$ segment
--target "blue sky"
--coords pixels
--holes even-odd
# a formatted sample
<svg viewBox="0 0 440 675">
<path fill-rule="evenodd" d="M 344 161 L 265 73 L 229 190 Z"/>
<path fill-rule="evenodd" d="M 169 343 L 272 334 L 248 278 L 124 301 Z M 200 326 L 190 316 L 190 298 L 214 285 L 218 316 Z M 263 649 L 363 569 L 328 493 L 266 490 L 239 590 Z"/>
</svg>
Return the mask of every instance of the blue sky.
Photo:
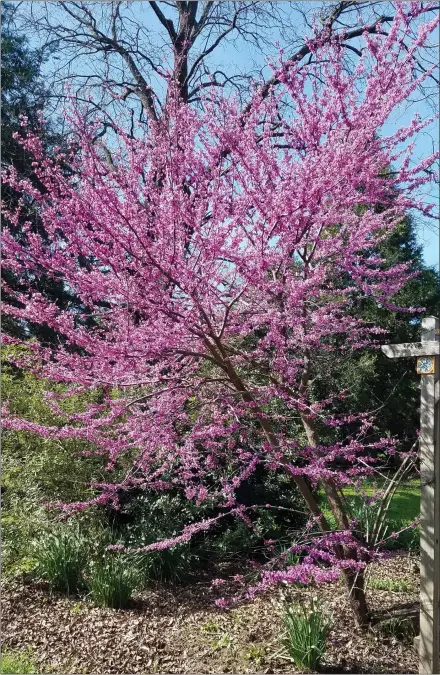
<svg viewBox="0 0 440 675">
<path fill-rule="evenodd" d="M 440 251 L 439 228 L 439 221 L 425 218 L 417 214 L 412 214 L 417 223 L 418 240 L 423 247 L 424 260 L 427 265 L 439 268 Z M 423 99 L 404 106 L 399 110 L 395 111 L 383 128 L 383 135 L 389 135 L 398 128 L 409 124 L 415 113 L 419 114 L 423 120 L 432 118 L 433 114 L 432 106 Z M 439 123 L 437 118 L 419 134 L 414 152 L 414 160 L 420 160 L 439 148 Z M 251 50 L 245 43 L 239 43 L 236 50 L 225 48 L 223 52 L 223 61 L 229 61 L 229 68 L 233 63 L 239 70 L 245 70 L 251 62 L 256 61 L 263 65 L 264 57 L 255 50 Z M 429 202 L 434 204 L 437 215 L 439 214 L 440 196 L 438 185 L 431 183 L 424 191 L 425 199 Z M 274 43 L 278 40 L 278 35 L 274 35 Z"/>
<path fill-rule="evenodd" d="M 270 75 L 270 70 L 265 64 L 268 56 L 240 38 L 233 43 L 223 43 L 214 53 L 210 61 L 211 66 L 227 68 L 228 73 L 247 72 L 254 66 L 264 69 L 266 75 Z M 439 267 L 439 240 L 438 221 L 431 220 L 416 216 L 418 236 L 423 248 L 425 262 L 429 265 Z M 387 135 L 400 126 L 406 126 L 417 111 L 423 119 L 432 116 L 432 109 L 423 99 L 395 112 L 383 129 L 383 133 Z M 435 121 L 419 135 L 415 150 L 415 159 L 425 157 L 438 147 L 438 121 Z M 131 4 L 134 17 L 154 33 L 160 29 L 160 24 L 146 2 L 135 2 Z M 439 196 L 438 188 L 432 183 L 425 191 L 425 197 L 428 201 L 436 204 L 438 214 Z M 273 45 L 270 56 L 274 57 L 277 53 L 276 43 L 283 42 L 278 30 L 274 29 L 268 35 L 269 42 Z M 90 72 L 94 65 L 89 57 L 83 61 L 84 72 Z M 288 8 L 293 7 L 286 2 L 282 10 L 286 12 L 286 18 L 295 18 Z M 321 3 L 301 3 L 311 9 Z M 51 61 L 45 66 L 50 71 Z"/>
</svg>

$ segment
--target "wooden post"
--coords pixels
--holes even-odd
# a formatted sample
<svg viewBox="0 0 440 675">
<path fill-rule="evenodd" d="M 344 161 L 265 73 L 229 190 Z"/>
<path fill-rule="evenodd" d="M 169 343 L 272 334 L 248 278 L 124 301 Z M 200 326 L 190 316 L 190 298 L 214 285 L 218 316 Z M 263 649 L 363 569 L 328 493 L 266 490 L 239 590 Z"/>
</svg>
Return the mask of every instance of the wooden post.
<svg viewBox="0 0 440 675">
<path fill-rule="evenodd" d="M 439 673 L 440 633 L 439 617 L 440 599 L 440 432 L 439 408 L 438 393 L 440 359 L 437 354 L 434 358 L 434 374 L 421 374 L 420 463 L 421 485 L 421 521 L 420 610 L 419 663 L 419 671 L 421 675 Z M 422 343 L 438 339 L 440 323 L 437 317 L 427 317 L 422 320 Z"/>
<path fill-rule="evenodd" d="M 440 671 L 440 531 L 440 400 L 440 320 L 435 317 L 427 317 L 422 320 L 422 342 L 383 346 L 382 351 L 391 358 L 418 356 L 417 371 L 421 376 L 420 449 L 421 497 L 421 539 L 420 544 L 421 554 L 420 577 L 420 634 L 417 641 L 419 650 L 419 675 L 438 675 Z"/>
</svg>

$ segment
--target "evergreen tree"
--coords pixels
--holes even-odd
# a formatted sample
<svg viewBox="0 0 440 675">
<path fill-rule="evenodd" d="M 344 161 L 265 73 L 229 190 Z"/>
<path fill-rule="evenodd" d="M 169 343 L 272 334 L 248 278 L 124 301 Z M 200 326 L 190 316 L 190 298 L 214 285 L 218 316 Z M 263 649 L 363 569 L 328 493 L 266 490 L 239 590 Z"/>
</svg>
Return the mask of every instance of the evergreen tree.
<svg viewBox="0 0 440 675">
<path fill-rule="evenodd" d="M 347 355 L 335 359 L 333 354 L 326 365 L 327 376 L 315 382 L 316 394 L 320 396 L 325 392 L 332 378 L 336 378 L 341 389 L 347 389 L 350 393 L 350 402 L 354 399 L 359 410 L 376 411 L 376 425 L 373 433 L 378 437 L 386 435 L 399 437 L 402 449 L 409 450 L 417 438 L 419 426 L 419 377 L 416 373 L 414 359 L 388 359 L 380 350 L 370 349 L 358 354 Z M 419 316 L 440 315 L 440 274 L 434 269 L 425 265 L 423 259 L 423 248 L 418 241 L 415 222 L 408 216 L 376 250 L 389 267 L 409 262 L 411 271 L 418 275 L 409 280 L 396 296 L 395 304 L 402 307 L 423 307 L 424 311 Z M 381 307 L 365 297 L 354 307 L 354 314 L 372 325 L 381 327 L 389 332 L 381 338 L 383 343 L 399 343 L 420 341 L 420 320 L 406 312 L 394 311 Z M 349 432 L 348 427 L 340 430 L 342 434 Z"/>
<path fill-rule="evenodd" d="M 1 29 L 2 47 L 1 75 L 2 79 L 1 104 L 1 159 L 2 169 L 11 165 L 15 168 L 20 178 L 29 178 L 37 187 L 42 188 L 32 168 L 33 159 L 16 138 L 16 134 L 21 134 L 20 120 L 23 115 L 28 121 L 28 127 L 38 134 L 48 152 L 56 145 L 63 145 L 65 139 L 47 122 L 41 122 L 41 117 L 48 100 L 48 92 L 45 86 L 41 72 L 44 58 L 40 51 L 31 49 L 28 38 L 17 33 L 14 23 L 16 8 L 12 3 L 2 3 L 2 25 Z M 44 269 L 30 279 L 29 273 L 19 277 L 13 272 L 2 269 L 2 279 L 4 283 L 4 298 L 11 301 L 11 291 L 24 289 L 24 285 L 31 281 L 35 288 L 63 309 L 73 305 L 80 307 L 79 301 L 71 292 L 62 280 L 49 279 Z M 23 241 L 22 225 L 26 221 L 31 222 L 34 230 L 44 236 L 44 231 L 37 207 L 30 197 L 21 195 L 5 183 L 2 190 L 2 200 L 9 209 L 16 207 L 20 198 L 24 204 L 20 221 L 13 232 L 18 241 Z M 61 337 L 47 326 L 20 321 L 4 317 L 3 329 L 7 334 L 22 338 L 37 337 L 48 342 Z"/>
<path fill-rule="evenodd" d="M 1 73 L 2 82 L 1 99 L 2 109 L 1 113 L 2 131 L 1 143 L 2 159 L 2 166 L 13 164 L 22 176 L 32 176 L 29 158 L 27 153 L 14 137 L 14 133 L 20 129 L 20 116 L 24 115 L 28 118 L 31 128 L 35 129 L 38 125 L 38 117 L 43 108 L 47 96 L 40 73 L 42 62 L 42 56 L 40 52 L 30 49 L 27 39 L 23 36 L 19 36 L 14 29 L 14 16 L 16 9 L 11 3 L 2 3 L 2 21 L 1 32 L 2 50 Z M 5 186 L 9 197 L 11 191 L 10 187 Z"/>
</svg>

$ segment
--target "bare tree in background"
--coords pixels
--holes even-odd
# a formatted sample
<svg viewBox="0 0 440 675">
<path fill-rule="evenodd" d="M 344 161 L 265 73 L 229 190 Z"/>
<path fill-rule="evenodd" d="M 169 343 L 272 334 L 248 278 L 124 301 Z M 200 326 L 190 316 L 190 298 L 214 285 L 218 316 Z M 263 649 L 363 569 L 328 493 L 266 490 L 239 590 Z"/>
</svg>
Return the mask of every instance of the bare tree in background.
<svg viewBox="0 0 440 675">
<path fill-rule="evenodd" d="M 54 101 L 63 96 L 64 85 L 67 81 L 77 97 L 89 101 L 93 98 L 93 107 L 103 110 L 115 105 L 114 93 L 118 95 L 118 105 L 129 111 L 133 122 L 159 118 L 167 95 L 170 78 L 177 83 L 182 99 L 190 104 L 199 101 L 202 92 L 212 86 L 234 88 L 245 106 L 250 83 L 259 80 L 263 95 L 278 83 L 276 78 L 267 74 L 262 61 L 263 54 L 276 59 L 279 47 L 283 47 L 285 57 L 304 61 L 314 59 L 306 42 L 313 29 L 312 21 L 329 36 L 338 33 L 348 47 L 347 68 L 351 67 L 360 54 L 355 42 L 365 29 L 372 34 L 379 28 L 383 31 L 392 20 L 396 10 L 394 3 L 345 0 L 339 3 L 277 2 L 255 0 L 232 2 L 161 0 L 140 0 L 127 2 L 21 2 L 19 28 L 32 33 L 42 48 L 52 53 L 51 73 Z M 437 50 L 434 44 L 432 50 L 425 50 L 423 62 L 419 62 L 418 68 L 427 69 L 437 58 Z M 246 65 L 241 69 L 227 60 L 241 53 L 247 51 Z M 420 96 L 429 97 L 434 91 L 428 84 Z M 439 10 L 423 2 L 429 12 Z M 431 78 L 431 84 L 435 86 L 438 82 Z"/>
</svg>

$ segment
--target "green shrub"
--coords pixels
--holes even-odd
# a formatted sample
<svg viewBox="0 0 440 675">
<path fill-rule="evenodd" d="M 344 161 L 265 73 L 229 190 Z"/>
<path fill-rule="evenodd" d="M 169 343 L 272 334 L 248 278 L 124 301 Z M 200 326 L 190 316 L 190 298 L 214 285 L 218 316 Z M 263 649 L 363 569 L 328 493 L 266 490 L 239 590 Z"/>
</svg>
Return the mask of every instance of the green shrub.
<svg viewBox="0 0 440 675">
<path fill-rule="evenodd" d="M 298 565 L 301 561 L 301 554 L 295 551 L 289 550 L 298 543 L 295 539 L 291 539 L 288 541 L 281 541 L 276 544 L 274 548 L 274 556 L 279 559 L 280 564 L 283 568 Z"/>
<path fill-rule="evenodd" d="M 388 533 L 400 532 L 398 537 L 394 538 L 389 535 L 388 536 L 385 547 L 390 550 L 404 550 L 416 552 L 420 551 L 420 526 L 413 528 L 408 528 L 408 521 L 404 519 L 391 519 L 388 524 Z"/>
<path fill-rule="evenodd" d="M 113 514 L 114 518 L 111 531 L 112 543 L 122 543 L 128 548 L 140 548 L 164 539 L 168 539 L 181 533 L 185 525 L 205 516 L 203 510 L 186 499 L 174 494 L 155 494 L 144 492 L 137 495 L 121 507 L 120 512 Z M 136 564 L 144 584 L 155 581 L 176 583 L 184 581 L 191 570 L 199 566 L 200 559 L 199 547 L 191 542 L 168 549 L 152 551 L 136 556 Z"/>
<path fill-rule="evenodd" d="M 412 479 L 398 486 L 388 508 L 384 514 L 383 522 L 375 535 L 375 541 L 372 540 L 374 525 L 381 503 L 380 501 L 366 502 L 363 495 L 356 493 L 353 487 L 346 487 L 343 491 L 350 509 L 351 514 L 357 521 L 356 529 L 358 534 L 373 546 L 382 540 L 385 542 L 380 546 L 388 550 L 399 550 L 418 551 L 420 547 L 420 527 L 413 528 L 408 526 L 417 518 L 420 512 L 420 490 L 419 481 Z M 336 527 L 336 521 L 330 509 L 325 495 L 320 493 L 320 502 L 325 516 L 332 527 Z M 367 479 L 363 485 L 366 495 L 371 497 L 378 487 L 383 489 L 387 485 L 382 481 L 377 481 L 377 485 Z M 395 537 L 390 535 L 400 532 L 399 536 Z"/>
<path fill-rule="evenodd" d="M 38 670 L 32 660 L 30 651 L 26 652 L 15 651 L 3 648 L 1 654 L 0 669 L 0 673 L 5 674 L 17 674 L 21 675 L 38 673 Z"/>
<path fill-rule="evenodd" d="M 138 566 L 145 584 L 156 581 L 164 583 L 179 583 L 184 581 L 195 564 L 198 557 L 191 551 L 191 547 L 187 545 L 180 545 L 169 549 L 159 550 L 138 555 Z"/>
<path fill-rule="evenodd" d="M 194 565 L 197 558 L 190 544 L 185 544 L 166 549 L 131 555 L 125 559 L 137 570 L 140 584 L 144 586 L 156 581 L 167 583 L 174 583 L 183 581 L 187 576 L 190 570 Z M 95 527 L 93 533 L 90 531 L 90 548 L 91 558 L 99 558 L 107 555 L 108 546 L 116 544 L 135 549 L 143 547 L 172 535 L 165 531 L 157 531 L 157 522 L 144 516 L 136 523 L 122 523 L 117 527 Z M 178 511 L 173 517 L 178 517 Z"/>
<path fill-rule="evenodd" d="M 216 536 L 208 538 L 205 544 L 206 550 L 212 556 L 219 559 L 239 558 L 250 554 L 257 548 L 259 537 L 243 522 L 234 520 L 229 527 Z"/>
<path fill-rule="evenodd" d="M 2 503 L 1 529 L 2 533 L 1 552 L 3 572 L 6 576 L 15 576 L 32 571 L 36 565 L 36 561 L 31 551 L 30 542 L 37 537 L 42 537 L 44 533 L 45 516 L 37 507 L 31 508 L 28 503 L 23 503 L 20 507 L 9 509 Z"/>
<path fill-rule="evenodd" d="M 5 575 L 14 575 L 29 571 L 33 559 L 32 542 L 44 539 L 53 528 L 56 512 L 45 508 L 46 502 L 59 502 L 83 501 L 94 496 L 96 492 L 89 484 L 94 481 L 108 482 L 108 472 L 104 469 L 105 459 L 100 456 L 84 456 L 82 451 L 94 449 L 91 444 L 82 439 L 48 439 L 31 432 L 5 429 L 2 435 L 2 507 L 1 514 L 2 536 L 2 570 Z M 65 418 L 51 410 L 44 396 L 45 390 L 63 394 L 66 390 L 66 386 L 39 379 L 14 365 L 11 359 L 29 356 L 29 351 L 26 347 L 14 345 L 3 345 L 1 350 L 2 360 L 1 384 L 3 401 L 14 415 L 45 426 L 61 426 L 67 422 Z M 93 392 L 73 396 L 58 403 L 62 409 L 71 412 L 82 412 L 88 404 L 99 401 L 99 389 Z M 80 520 L 90 522 L 91 516 L 85 513 Z M 92 515 L 96 520 L 96 509 Z"/>
<path fill-rule="evenodd" d="M 35 557 L 37 562 L 37 570 L 41 578 L 49 583 L 53 589 L 70 594 L 76 593 L 84 588 L 83 575 L 87 560 L 86 540 L 77 531 L 61 529 L 57 532 L 51 533 L 38 543 L 36 547 Z"/>
<path fill-rule="evenodd" d="M 90 576 L 89 585 L 93 601 L 96 605 L 120 609 L 127 607 L 131 599 L 133 592 L 140 586 L 140 572 L 138 568 L 135 564 L 127 555 L 114 553 L 107 553 L 103 557 L 93 561 L 90 566 Z"/>
<path fill-rule="evenodd" d="M 318 610 L 317 611 L 313 601 L 308 608 L 302 605 L 298 607 L 287 606 L 284 618 L 285 629 L 284 646 L 287 653 L 298 668 L 304 669 L 315 672 L 319 667 L 326 649 L 327 640 L 331 625 L 330 621 Z"/>
</svg>

